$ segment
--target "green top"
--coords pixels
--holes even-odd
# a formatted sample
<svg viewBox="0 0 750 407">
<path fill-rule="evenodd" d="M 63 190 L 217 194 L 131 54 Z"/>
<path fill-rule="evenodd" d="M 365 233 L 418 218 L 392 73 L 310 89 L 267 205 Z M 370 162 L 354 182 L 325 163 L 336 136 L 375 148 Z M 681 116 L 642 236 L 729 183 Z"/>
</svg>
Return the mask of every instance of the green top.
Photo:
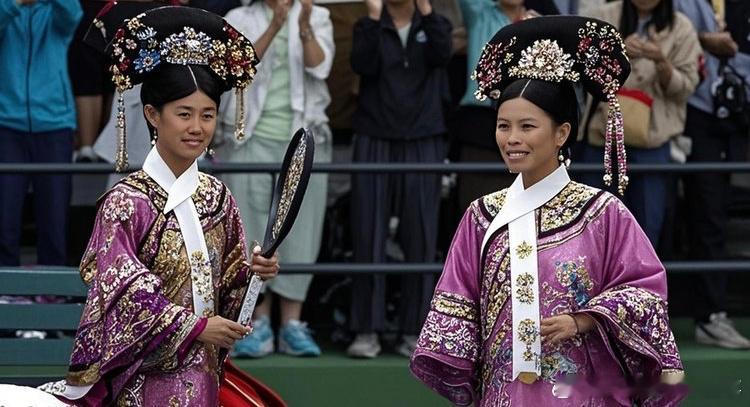
<svg viewBox="0 0 750 407">
<path fill-rule="evenodd" d="M 253 135 L 277 140 L 289 140 L 291 136 L 291 130 L 293 118 L 293 111 L 291 105 L 289 60 L 288 53 L 288 20 L 275 36 L 269 48 L 273 46 L 274 54 L 271 70 L 271 78 L 264 106 L 254 130 Z M 272 10 L 264 5 L 264 10 L 269 23 L 273 15 Z"/>
</svg>

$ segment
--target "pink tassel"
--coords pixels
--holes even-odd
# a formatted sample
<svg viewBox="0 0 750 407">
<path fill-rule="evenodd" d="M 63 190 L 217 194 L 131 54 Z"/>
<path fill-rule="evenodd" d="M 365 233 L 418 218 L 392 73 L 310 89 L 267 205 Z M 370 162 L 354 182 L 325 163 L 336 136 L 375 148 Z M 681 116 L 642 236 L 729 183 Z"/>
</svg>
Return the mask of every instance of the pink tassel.
<svg viewBox="0 0 750 407">
<path fill-rule="evenodd" d="M 618 193 L 623 196 L 629 181 L 627 174 L 627 162 L 624 138 L 624 124 L 622 112 L 616 95 L 612 93 L 607 96 L 608 102 L 608 112 L 605 136 L 605 141 L 604 164 L 605 168 L 604 183 L 609 187 L 612 183 L 614 164 L 612 161 L 612 147 L 615 147 L 616 153 L 618 176 Z"/>
</svg>

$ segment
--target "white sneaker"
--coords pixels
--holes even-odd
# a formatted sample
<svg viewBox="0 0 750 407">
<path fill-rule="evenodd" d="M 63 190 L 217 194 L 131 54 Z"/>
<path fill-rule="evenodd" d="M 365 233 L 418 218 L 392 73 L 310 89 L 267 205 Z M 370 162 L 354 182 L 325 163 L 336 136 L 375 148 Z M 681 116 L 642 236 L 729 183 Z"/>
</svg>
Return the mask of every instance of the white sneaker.
<svg viewBox="0 0 750 407">
<path fill-rule="evenodd" d="M 729 349 L 750 349 L 750 341 L 741 334 L 735 329 L 734 324 L 727 316 L 726 312 L 718 312 L 710 315 L 710 323 L 696 323 L 696 341 L 701 344 L 712 345 Z"/>
<path fill-rule="evenodd" d="M 351 357 L 358 358 L 375 358 L 381 351 L 381 346 L 379 342 L 378 336 L 375 332 L 370 334 L 358 334 L 347 350 L 347 354 Z"/>
<path fill-rule="evenodd" d="M 404 335 L 400 344 L 396 348 L 396 352 L 408 358 L 410 358 L 416 347 L 418 337 L 414 335 Z"/>
<path fill-rule="evenodd" d="M 47 333 L 45 331 L 31 330 L 16 330 L 15 334 L 17 338 L 26 339 L 44 339 L 47 337 Z"/>
</svg>

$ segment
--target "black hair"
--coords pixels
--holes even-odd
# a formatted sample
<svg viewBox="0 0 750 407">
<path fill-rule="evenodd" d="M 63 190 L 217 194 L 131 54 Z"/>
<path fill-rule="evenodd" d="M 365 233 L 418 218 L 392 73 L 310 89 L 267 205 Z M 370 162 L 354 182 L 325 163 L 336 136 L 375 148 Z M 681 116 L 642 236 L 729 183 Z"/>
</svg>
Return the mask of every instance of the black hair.
<svg viewBox="0 0 750 407">
<path fill-rule="evenodd" d="M 508 85 L 502 92 L 496 104 L 497 108 L 506 101 L 520 97 L 532 103 L 546 112 L 557 126 L 567 123 L 571 125 L 571 130 L 565 143 L 560 150 L 569 159 L 570 147 L 576 142 L 580 116 L 578 100 L 573 84 L 566 81 L 558 83 L 531 79 L 518 79 Z"/>
<path fill-rule="evenodd" d="M 674 23 L 675 15 L 674 11 L 673 0 L 661 0 L 657 5 L 652 12 L 652 17 L 648 24 L 649 26 L 653 25 L 658 33 L 667 28 L 671 29 Z M 637 31 L 638 27 L 639 17 L 638 12 L 631 0 L 623 0 L 622 7 L 622 11 L 619 28 L 623 38 L 626 38 Z"/>
<path fill-rule="evenodd" d="M 227 89 L 226 84 L 206 66 L 200 65 L 178 65 L 164 63 L 146 76 L 141 87 L 140 95 L 143 106 L 151 105 L 160 112 L 165 104 L 186 97 L 199 90 L 204 93 L 215 102 L 218 110 L 221 96 Z M 155 130 L 150 122 L 146 120 L 152 139 L 155 135 Z"/>
</svg>

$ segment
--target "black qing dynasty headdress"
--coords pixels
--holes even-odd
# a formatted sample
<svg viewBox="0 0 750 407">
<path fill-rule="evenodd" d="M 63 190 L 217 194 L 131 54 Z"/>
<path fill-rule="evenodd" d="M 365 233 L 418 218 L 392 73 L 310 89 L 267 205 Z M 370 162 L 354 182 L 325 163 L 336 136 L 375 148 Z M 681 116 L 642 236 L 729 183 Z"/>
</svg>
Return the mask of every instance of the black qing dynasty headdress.
<svg viewBox="0 0 750 407">
<path fill-rule="evenodd" d="M 559 83 L 565 81 L 581 84 L 585 90 L 597 99 L 607 101 L 609 108 L 605 138 L 604 164 L 605 168 L 604 182 L 609 186 L 612 181 L 613 164 L 611 158 L 612 145 L 616 147 L 618 171 L 618 191 L 623 194 L 628 182 L 623 127 L 623 118 L 616 94 L 630 73 L 630 65 L 620 33 L 614 26 L 600 20 L 574 16 L 552 16 L 533 18 L 509 25 L 499 30 L 484 48 L 472 77 L 478 82 L 477 98 L 484 101 L 487 97 L 497 100 L 505 87 L 516 79 L 533 79 Z"/>
<path fill-rule="evenodd" d="M 218 15 L 196 8 L 167 6 L 152 9 L 124 21 L 114 33 L 106 51 L 113 61 L 110 70 L 118 94 L 118 109 L 116 126 L 118 130 L 118 146 L 115 166 L 117 171 L 124 171 L 128 165 L 123 92 L 144 81 L 146 76 L 163 64 L 188 65 L 204 65 L 210 68 L 223 83 L 225 90 L 235 89 L 237 100 L 235 137 L 239 140 L 244 139 L 244 90 L 253 80 L 258 62 L 253 44 L 238 31 Z"/>
</svg>

